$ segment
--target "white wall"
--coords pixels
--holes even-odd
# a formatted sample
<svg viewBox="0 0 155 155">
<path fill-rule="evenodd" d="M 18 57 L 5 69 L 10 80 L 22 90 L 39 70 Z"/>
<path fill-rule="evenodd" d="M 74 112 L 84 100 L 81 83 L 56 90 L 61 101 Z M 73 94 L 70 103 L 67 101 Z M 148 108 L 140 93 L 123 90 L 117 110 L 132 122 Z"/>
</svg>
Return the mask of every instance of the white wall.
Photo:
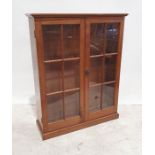
<svg viewBox="0 0 155 155">
<path fill-rule="evenodd" d="M 29 30 L 27 17 L 23 14 L 28 13 L 37 13 L 46 12 L 53 13 L 51 12 L 64 13 L 98 13 L 129 13 L 129 16 L 126 17 L 125 26 L 124 40 L 123 51 L 122 63 L 121 76 L 120 87 L 119 100 L 119 104 L 137 104 L 141 103 L 141 0 L 79 0 L 54 0 L 56 1 L 48 0 L 13 0 L 13 103 L 18 103 L 22 104 L 27 103 L 34 103 L 34 89 L 33 76 L 30 47 Z"/>
</svg>

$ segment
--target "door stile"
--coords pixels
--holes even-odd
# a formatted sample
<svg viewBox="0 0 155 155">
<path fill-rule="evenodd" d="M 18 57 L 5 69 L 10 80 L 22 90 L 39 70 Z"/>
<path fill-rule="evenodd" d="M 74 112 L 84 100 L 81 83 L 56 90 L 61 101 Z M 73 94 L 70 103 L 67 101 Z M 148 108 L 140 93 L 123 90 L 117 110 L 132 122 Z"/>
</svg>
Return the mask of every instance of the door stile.
<svg viewBox="0 0 155 155">
<path fill-rule="evenodd" d="M 35 23 L 36 39 L 37 54 L 38 62 L 39 77 L 40 89 L 41 102 L 42 116 L 41 121 L 42 119 L 43 127 L 43 132 L 47 132 L 48 130 L 48 126 L 47 113 L 46 96 L 46 92 L 45 85 L 46 87 L 45 81 L 45 77 L 44 60 L 44 54 L 43 50 L 44 52 L 43 43 L 42 32 L 41 25 L 40 21 L 37 20 Z"/>
<path fill-rule="evenodd" d="M 84 116 L 85 112 L 85 108 L 84 97 L 85 97 L 84 92 L 85 92 L 84 90 L 85 86 L 84 79 L 84 69 L 85 61 L 84 63 L 85 59 L 85 55 L 84 57 L 85 49 L 85 44 L 84 46 L 85 38 L 85 30 L 84 21 L 85 23 L 84 19 L 81 19 L 80 22 L 80 113 L 82 120 L 81 119 L 82 123 L 85 119 L 85 114 Z"/>
<path fill-rule="evenodd" d="M 64 96 L 65 98 L 64 93 L 64 61 L 61 62 L 62 72 L 61 71 L 62 75 L 62 88 L 63 92 L 62 93 L 62 97 L 63 111 L 63 119 L 65 120 L 66 119 L 65 116 L 66 116 L 65 113 L 65 105 Z M 64 57 L 64 43 L 63 36 L 64 38 L 63 33 L 63 26 L 61 23 L 61 29 L 60 27 L 61 31 L 60 29 L 61 41 L 60 40 L 61 44 L 61 49 L 60 47 L 61 51 L 61 55 L 63 59 Z"/>
<path fill-rule="evenodd" d="M 116 80 L 115 85 L 114 100 L 114 111 L 117 112 L 118 106 L 118 100 L 119 90 L 120 74 L 121 66 L 122 50 L 123 37 L 124 23 L 124 18 L 123 16 L 121 21 L 120 22 L 119 35 L 118 39 L 119 37 L 118 44 L 118 52 L 117 56 L 116 69 Z"/>
<path fill-rule="evenodd" d="M 84 60 L 85 62 L 84 56 L 84 52 L 85 44 L 84 46 L 85 38 L 85 30 L 84 19 L 77 19 L 75 20 L 71 20 L 65 21 L 67 20 L 61 21 L 54 21 L 46 22 L 39 20 L 37 20 L 36 25 L 36 34 L 39 36 L 36 36 L 38 41 L 37 40 L 38 51 L 39 69 L 40 80 L 41 96 L 42 116 L 43 125 L 45 128 L 44 127 L 44 132 L 45 132 L 56 129 L 61 126 L 61 127 L 70 126 L 70 125 L 79 123 L 84 121 L 84 114 L 85 110 L 84 103 L 84 86 L 85 88 L 84 81 Z M 79 103 L 79 116 L 74 116 L 70 118 L 65 118 L 65 108 L 66 110 L 64 99 L 65 95 L 64 93 L 66 92 L 62 91 L 63 96 L 62 101 L 63 99 L 63 115 L 64 120 L 62 120 L 55 122 L 48 122 L 47 102 L 46 89 L 46 84 L 44 62 L 44 44 L 42 30 L 42 25 L 53 25 L 51 24 L 56 24 L 61 25 L 61 53 L 63 56 L 63 48 L 64 44 L 63 37 L 63 25 L 68 24 L 79 24 L 80 28 L 80 32 L 79 30 L 80 36 L 80 61 L 79 67 L 80 71 L 80 75 L 76 75 L 79 76 L 80 76 L 80 87 L 79 94 L 80 92 Z M 64 61 L 63 59 L 61 63 L 62 67 L 62 76 L 64 76 Z M 63 81 L 62 86 L 63 84 L 63 90 L 64 90 L 64 79 L 63 77 Z"/>
<path fill-rule="evenodd" d="M 118 45 L 116 57 L 116 62 L 115 66 L 116 68 L 115 77 L 113 97 L 113 105 L 112 105 L 109 107 L 103 108 L 103 98 L 102 94 L 103 90 L 107 83 L 103 77 L 103 86 L 101 86 L 101 90 L 100 91 L 101 95 L 100 102 L 100 110 L 95 112 L 90 112 L 89 109 L 89 92 L 90 90 L 89 85 L 90 77 L 87 75 L 85 75 L 85 96 L 86 120 L 96 119 L 96 118 L 105 116 L 117 112 L 118 96 L 119 85 L 120 71 L 122 49 L 123 31 L 124 21 L 124 17 L 118 19 L 114 19 L 106 18 L 107 19 L 102 18 L 86 19 L 85 23 L 86 31 L 86 40 L 85 47 L 86 45 L 85 58 L 85 70 L 89 70 L 90 68 L 90 32 L 90 25 L 93 23 L 97 24 L 101 23 L 105 25 L 104 30 L 105 32 L 104 37 L 106 36 L 106 28 L 107 24 L 112 23 L 116 23 L 120 24 L 118 31 Z M 102 63 L 106 62 L 105 61 L 106 56 L 110 55 L 114 55 L 115 53 L 110 54 L 105 53 L 106 48 L 105 46 L 106 42 L 106 38 L 104 38 L 104 43 L 104 48 L 102 52 L 103 56 L 102 59 Z M 103 74 L 105 74 L 105 65 L 103 68 Z M 110 83 L 112 82 L 111 80 Z"/>
<path fill-rule="evenodd" d="M 89 111 L 88 113 L 89 105 L 88 107 L 89 103 L 89 66 L 90 64 L 89 59 L 90 55 L 89 50 L 89 45 L 88 47 L 90 40 L 90 25 L 88 20 L 87 19 L 86 17 L 85 19 L 85 37 L 86 35 L 85 42 L 85 68 L 84 66 L 85 70 L 84 69 L 85 77 L 85 81 L 84 79 L 85 83 L 85 120 L 87 121 L 89 117 Z M 86 73 L 88 70 L 88 74 Z"/>
</svg>

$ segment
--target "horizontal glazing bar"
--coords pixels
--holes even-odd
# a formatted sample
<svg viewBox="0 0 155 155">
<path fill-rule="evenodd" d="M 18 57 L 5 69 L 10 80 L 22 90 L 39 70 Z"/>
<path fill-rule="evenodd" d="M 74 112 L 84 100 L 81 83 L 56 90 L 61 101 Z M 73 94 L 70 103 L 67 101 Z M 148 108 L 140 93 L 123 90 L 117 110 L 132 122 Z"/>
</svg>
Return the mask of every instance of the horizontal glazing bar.
<svg viewBox="0 0 155 155">
<path fill-rule="evenodd" d="M 49 63 L 56 62 L 69 61 L 79 60 L 81 58 L 78 57 L 74 57 L 76 58 L 66 58 L 62 59 L 48 60 L 44 61 L 44 63 Z"/>
<path fill-rule="evenodd" d="M 59 91 L 50 93 L 45 94 L 48 96 L 57 94 L 62 93 L 70 92 L 80 90 L 80 88 L 75 88 L 71 89 L 67 89 L 63 91 Z"/>
<path fill-rule="evenodd" d="M 108 81 L 106 82 L 100 83 L 90 84 L 89 87 L 93 87 L 98 86 L 109 84 L 115 83 L 117 81 Z"/>
<path fill-rule="evenodd" d="M 104 53 L 106 54 L 95 55 L 91 55 L 90 58 L 95 58 L 102 57 L 106 56 L 104 57 L 108 56 L 117 55 L 119 53 Z"/>
</svg>

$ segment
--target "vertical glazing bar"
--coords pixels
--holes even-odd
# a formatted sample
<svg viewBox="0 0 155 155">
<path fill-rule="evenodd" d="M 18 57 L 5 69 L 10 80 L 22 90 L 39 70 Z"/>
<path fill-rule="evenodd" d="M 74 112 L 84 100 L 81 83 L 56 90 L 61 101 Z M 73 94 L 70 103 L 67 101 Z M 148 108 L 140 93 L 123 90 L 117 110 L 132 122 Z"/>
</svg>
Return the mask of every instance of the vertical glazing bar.
<svg viewBox="0 0 155 155">
<path fill-rule="evenodd" d="M 120 73 L 121 65 L 122 49 L 123 36 L 124 22 L 124 17 L 120 23 L 119 22 L 118 31 L 118 39 L 117 37 L 118 41 L 118 48 L 117 50 L 118 52 L 116 66 L 117 70 L 116 73 L 116 81 L 114 91 L 114 100 L 115 112 L 117 112 L 118 98 L 119 89 Z"/>
<path fill-rule="evenodd" d="M 105 22 L 103 29 L 104 27 L 104 34 L 103 39 L 104 37 L 104 42 L 103 45 L 104 43 L 103 50 L 103 54 L 105 54 L 106 46 L 106 29 L 107 25 Z M 100 107 L 102 110 L 103 106 L 103 102 L 102 104 L 103 100 L 103 89 L 104 85 L 101 85 L 101 94 Z M 105 75 L 103 74 L 105 74 L 104 65 L 105 59 L 105 55 L 103 58 L 102 56 L 103 65 L 102 74 L 103 78 L 102 76 L 103 80 L 103 84 L 104 83 L 104 79 Z"/>
<path fill-rule="evenodd" d="M 104 27 L 104 43 L 103 54 L 107 53 L 106 52 L 106 45 L 107 41 L 106 36 L 107 38 L 107 33 L 106 28 L 107 30 L 107 24 L 105 22 Z"/>
<path fill-rule="evenodd" d="M 64 95 L 64 60 L 63 60 L 61 66 L 62 64 L 62 91 L 63 89 L 62 95 L 63 109 L 63 118 L 66 119 L 65 115 L 66 117 L 65 112 L 65 108 Z M 63 35 L 64 37 L 63 32 L 63 24 L 61 24 L 61 32 L 60 30 L 61 34 L 61 51 L 62 59 L 65 59 L 64 58 L 64 43 L 63 38 L 64 40 Z"/>
</svg>

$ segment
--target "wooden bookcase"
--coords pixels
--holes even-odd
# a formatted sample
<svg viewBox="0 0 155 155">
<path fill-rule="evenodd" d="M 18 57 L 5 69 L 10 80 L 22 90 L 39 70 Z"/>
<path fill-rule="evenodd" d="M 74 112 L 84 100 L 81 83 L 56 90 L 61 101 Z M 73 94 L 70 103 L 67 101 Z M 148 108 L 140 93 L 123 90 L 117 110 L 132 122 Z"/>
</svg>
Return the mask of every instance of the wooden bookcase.
<svg viewBox="0 0 155 155">
<path fill-rule="evenodd" d="M 32 53 L 36 97 L 37 107 L 37 123 L 42 134 L 43 139 L 47 139 L 59 135 L 83 128 L 106 121 L 118 118 L 120 116 L 117 112 L 118 96 L 122 46 L 123 34 L 124 18 L 128 14 L 28 14 L 30 30 Z"/>
</svg>

